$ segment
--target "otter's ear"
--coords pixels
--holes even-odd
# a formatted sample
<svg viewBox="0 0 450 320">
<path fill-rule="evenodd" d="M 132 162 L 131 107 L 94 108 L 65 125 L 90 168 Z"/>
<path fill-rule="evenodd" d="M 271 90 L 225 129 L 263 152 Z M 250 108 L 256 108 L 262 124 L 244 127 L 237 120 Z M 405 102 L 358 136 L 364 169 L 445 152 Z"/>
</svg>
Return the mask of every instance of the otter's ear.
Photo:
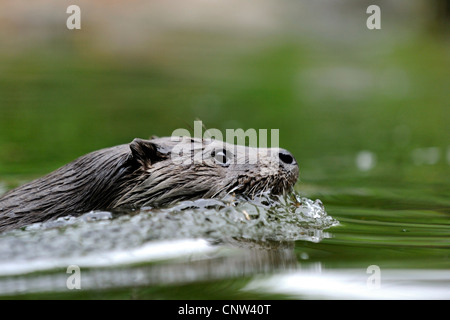
<svg viewBox="0 0 450 320">
<path fill-rule="evenodd" d="M 132 158 L 139 165 L 146 169 L 150 168 L 152 164 L 153 164 L 164 159 L 164 155 L 159 152 L 157 145 L 147 140 L 144 140 L 137 138 L 130 143 L 130 147 Z"/>
</svg>

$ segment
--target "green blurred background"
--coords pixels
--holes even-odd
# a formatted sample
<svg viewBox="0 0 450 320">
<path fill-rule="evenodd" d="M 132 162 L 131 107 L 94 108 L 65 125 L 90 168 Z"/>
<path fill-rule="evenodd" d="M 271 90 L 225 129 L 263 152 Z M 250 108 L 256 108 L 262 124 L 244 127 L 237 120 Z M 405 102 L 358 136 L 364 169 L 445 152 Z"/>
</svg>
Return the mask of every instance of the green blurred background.
<svg viewBox="0 0 450 320">
<path fill-rule="evenodd" d="M 301 166 L 301 181 L 305 184 L 332 184 L 338 181 L 350 185 L 361 181 L 381 184 L 403 182 L 437 184 L 442 193 L 450 179 L 450 133 L 449 76 L 450 48 L 448 26 L 448 5 L 446 1 L 200 1 L 72 1 L 81 8 L 81 30 L 67 30 L 66 25 L 68 2 L 43 1 L 7 1 L 0 4 L 0 179 L 13 186 L 19 177 L 27 179 L 49 172 L 83 154 L 101 148 L 129 142 L 135 137 L 166 136 L 177 128 L 192 129 L 194 120 L 201 119 L 207 128 L 280 129 L 280 146 L 293 152 Z M 368 30 L 366 7 L 377 3 L 381 9 L 381 30 Z"/>
</svg>

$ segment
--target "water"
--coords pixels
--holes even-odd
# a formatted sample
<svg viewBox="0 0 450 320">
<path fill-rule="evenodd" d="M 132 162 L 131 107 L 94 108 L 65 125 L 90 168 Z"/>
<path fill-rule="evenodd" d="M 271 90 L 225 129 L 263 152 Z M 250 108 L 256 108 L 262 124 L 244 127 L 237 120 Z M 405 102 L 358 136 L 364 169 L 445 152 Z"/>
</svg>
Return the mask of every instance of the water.
<svg viewBox="0 0 450 320">
<path fill-rule="evenodd" d="M 101 296 L 105 298 L 222 298 L 265 297 L 347 299 L 450 299 L 449 242 L 450 226 L 444 213 L 415 210 L 382 210 L 370 208 L 369 190 L 353 189 L 346 194 L 329 192 L 321 196 L 331 199 L 350 197 L 359 205 L 342 207 L 334 203 L 325 207 L 320 200 L 312 200 L 297 193 L 278 197 L 268 195 L 255 199 L 230 198 L 223 200 L 202 199 L 194 201 L 184 201 L 170 207 L 159 209 L 145 208 L 132 212 L 90 212 L 78 217 L 70 216 L 4 233 L 0 237 L 0 292 L 3 297 L 53 297 L 84 298 Z M 66 284 L 71 274 L 66 268 L 74 265 L 79 267 L 82 276 L 81 290 L 69 290 Z M 368 266 L 375 266 L 380 277 L 375 282 Z M 362 196 L 366 201 L 358 202 Z"/>
<path fill-rule="evenodd" d="M 145 271 L 137 285 L 160 283 L 206 280 L 212 275 L 204 275 L 202 269 L 198 267 L 184 276 L 166 271 L 174 267 L 179 270 L 180 260 L 194 261 L 201 266 L 223 260 L 251 266 L 243 268 L 255 272 L 260 269 L 273 270 L 280 264 L 293 264 L 295 257 L 289 249 L 293 241 L 300 239 L 315 242 L 331 235 L 323 231 L 339 222 L 327 215 L 321 202 L 292 195 L 276 197 L 267 195 L 253 200 L 232 198 L 225 200 L 202 199 L 194 201 L 185 201 L 164 209 L 143 208 L 135 212 L 90 212 L 78 217 L 67 216 L 56 220 L 32 225 L 2 234 L 0 238 L 0 272 L 3 294 L 17 293 L 25 288 L 28 293 L 37 290 L 68 290 L 64 287 L 54 286 L 55 282 L 49 274 L 44 281 L 29 275 L 52 272 L 55 279 L 68 276 L 55 270 L 63 270 L 72 265 L 89 269 L 89 274 L 98 274 L 97 268 L 109 268 L 99 277 L 110 287 L 136 285 L 134 265 L 145 265 Z M 106 287 L 94 276 L 85 276 L 83 270 L 83 287 L 93 289 Z M 217 267 L 213 277 L 229 277 L 230 265 L 223 270 Z M 281 261 L 261 266 L 255 265 L 268 259 L 276 259 Z M 153 264 L 164 260 L 164 276 L 160 275 L 162 266 Z M 117 267 L 123 275 L 117 280 Z M 183 269 L 193 269 L 189 262 Z M 14 276 L 15 280 L 11 282 L 8 276 Z"/>
</svg>

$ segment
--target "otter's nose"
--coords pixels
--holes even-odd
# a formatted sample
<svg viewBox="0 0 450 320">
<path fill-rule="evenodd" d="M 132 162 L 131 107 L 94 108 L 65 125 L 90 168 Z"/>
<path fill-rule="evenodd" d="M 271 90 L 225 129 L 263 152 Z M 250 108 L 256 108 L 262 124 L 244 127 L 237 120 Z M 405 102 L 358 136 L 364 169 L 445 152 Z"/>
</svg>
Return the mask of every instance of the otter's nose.
<svg viewBox="0 0 450 320">
<path fill-rule="evenodd" d="M 279 158 L 283 164 L 291 165 L 295 165 L 297 164 L 295 159 L 291 153 L 286 150 L 282 149 L 280 149 L 279 152 Z"/>
</svg>

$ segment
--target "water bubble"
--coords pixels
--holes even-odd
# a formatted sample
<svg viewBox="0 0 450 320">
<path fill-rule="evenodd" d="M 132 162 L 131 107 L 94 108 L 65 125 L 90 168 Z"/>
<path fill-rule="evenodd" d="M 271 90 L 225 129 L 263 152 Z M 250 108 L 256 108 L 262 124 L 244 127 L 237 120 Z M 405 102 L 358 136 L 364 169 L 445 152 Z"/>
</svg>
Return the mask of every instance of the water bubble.
<svg viewBox="0 0 450 320">
<path fill-rule="evenodd" d="M 440 159 L 441 151 L 438 147 L 429 147 L 427 148 L 417 148 L 412 151 L 412 159 L 414 164 L 418 165 L 422 165 L 426 164 L 428 165 L 432 165 L 436 164 L 439 160 Z"/>
<path fill-rule="evenodd" d="M 300 254 L 300 258 L 303 260 L 307 260 L 309 259 L 309 255 L 305 252 L 303 252 Z"/>
<path fill-rule="evenodd" d="M 365 150 L 363 150 L 358 153 L 355 160 L 357 168 L 361 171 L 368 171 L 372 169 L 376 164 L 376 156 L 373 152 Z"/>
</svg>

